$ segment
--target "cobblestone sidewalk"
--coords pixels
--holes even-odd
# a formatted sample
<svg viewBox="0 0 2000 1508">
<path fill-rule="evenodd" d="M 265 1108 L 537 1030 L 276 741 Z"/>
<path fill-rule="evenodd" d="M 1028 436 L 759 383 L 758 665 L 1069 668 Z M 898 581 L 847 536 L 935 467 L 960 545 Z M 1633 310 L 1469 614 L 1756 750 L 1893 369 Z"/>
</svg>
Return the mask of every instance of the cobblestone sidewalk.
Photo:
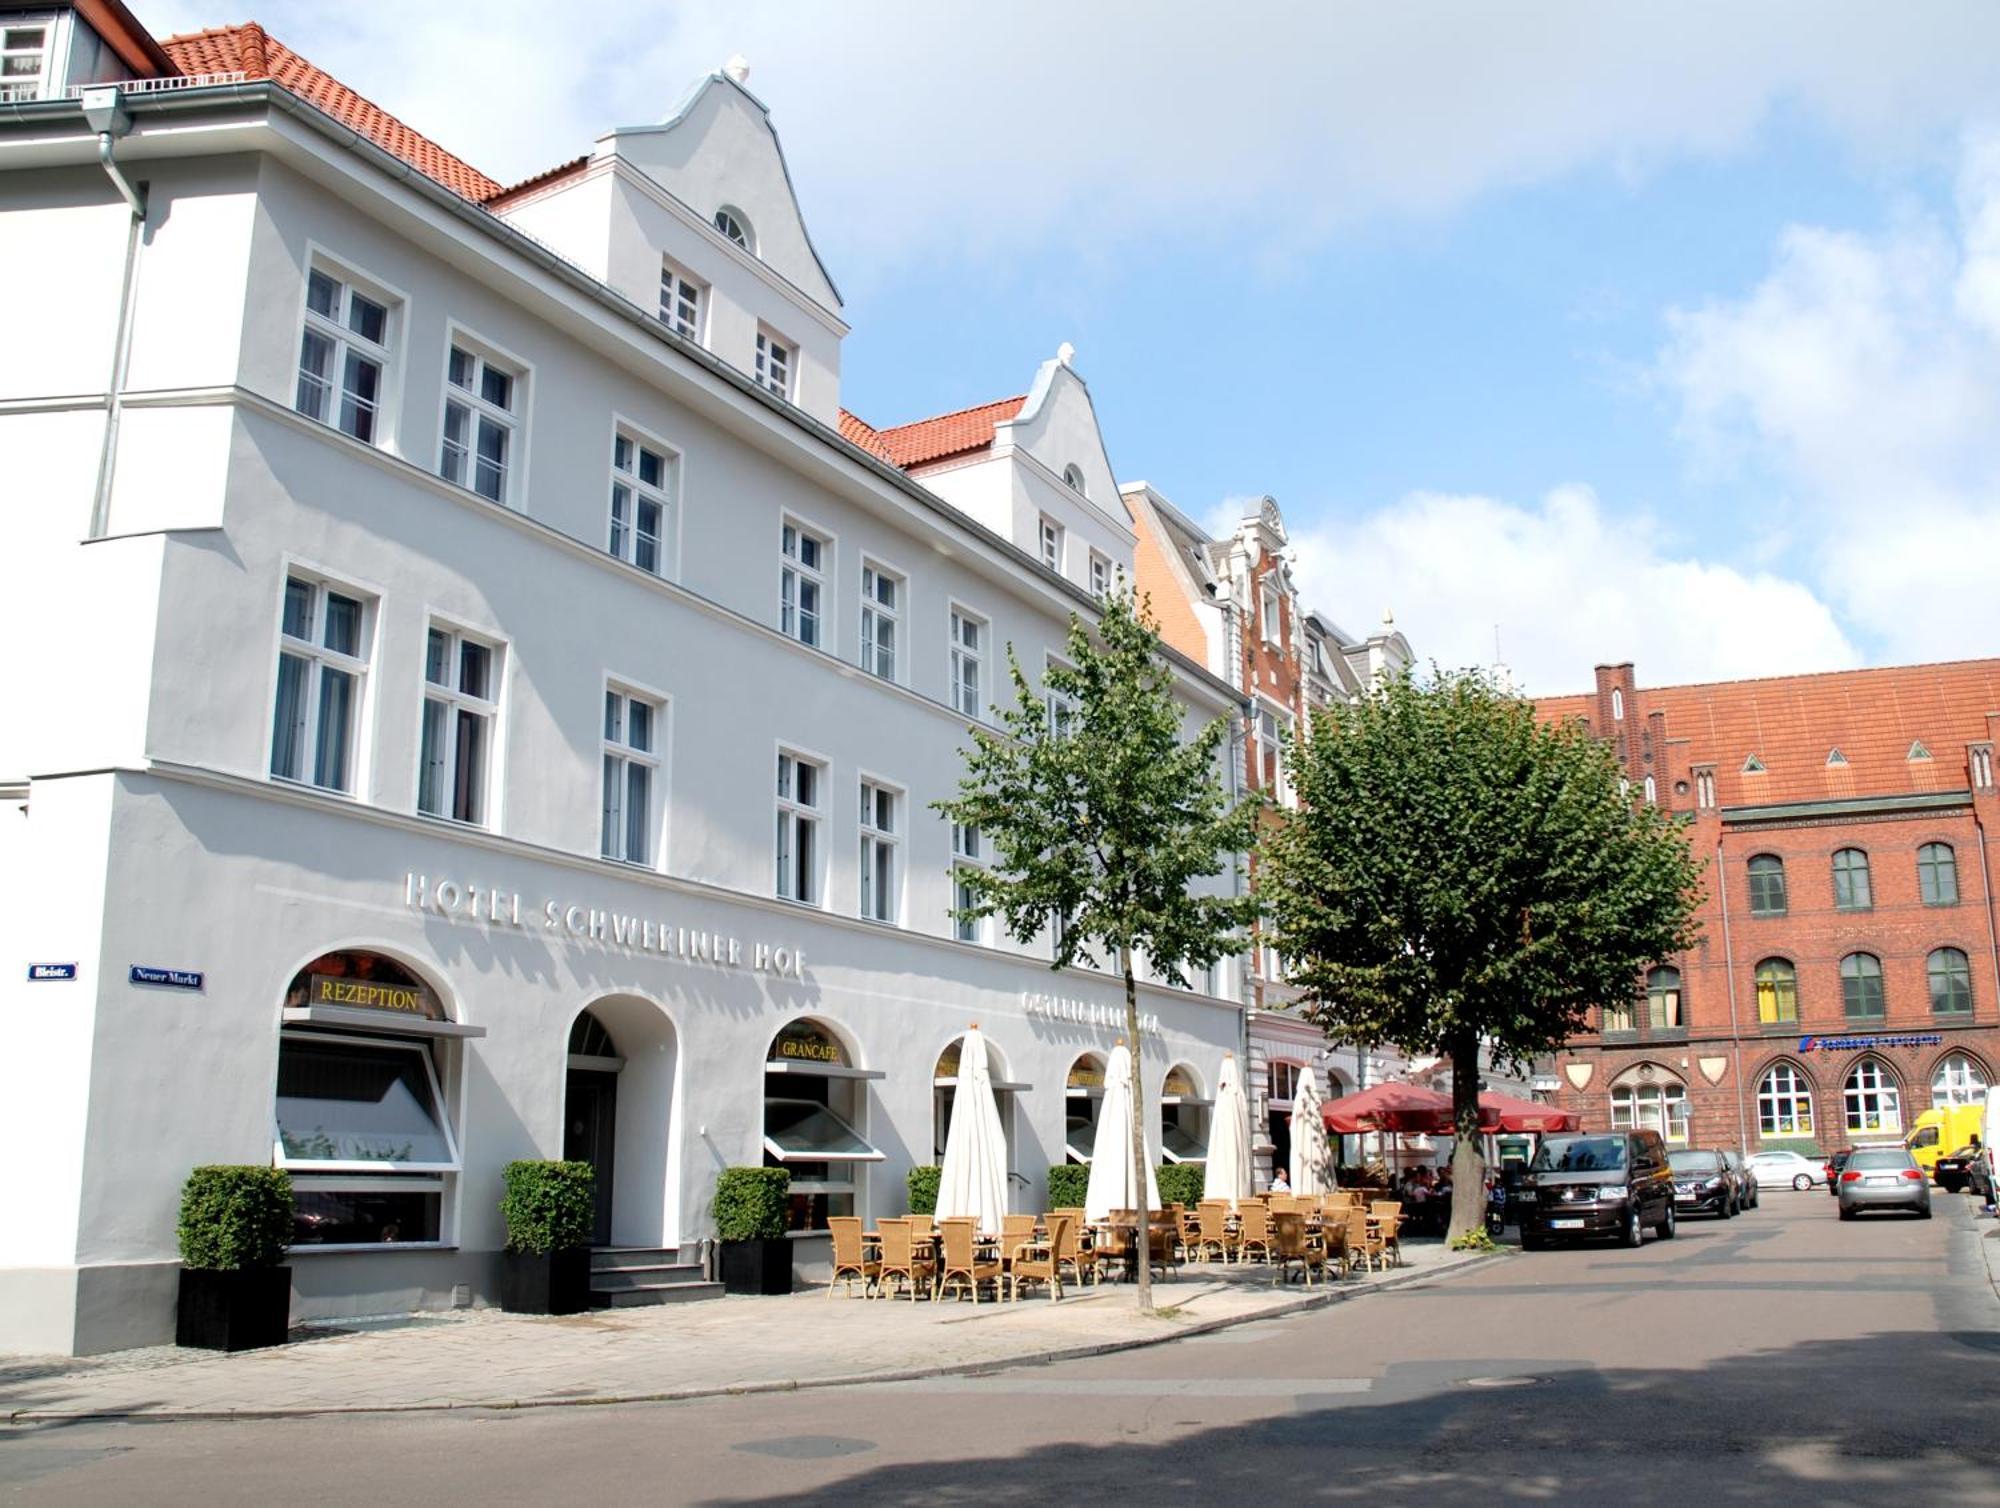
<svg viewBox="0 0 2000 1508">
<path fill-rule="evenodd" d="M 1058 1304 L 1039 1296 L 1014 1304 L 849 1300 L 817 1290 L 780 1298 L 727 1298 L 699 1304 L 603 1311 L 563 1318 L 519 1317 L 487 1309 L 300 1329 L 286 1347 L 230 1355 L 157 1347 L 94 1358 L 17 1359 L 0 1363 L 0 1418 L 14 1423 L 76 1417 L 183 1418 L 462 1408 L 528 1407 L 682 1398 L 923 1377 L 1145 1345 L 1426 1280 L 1481 1259 L 1446 1253 L 1438 1242 L 1411 1242 L 1403 1267 L 1319 1286 L 1276 1285 L 1270 1267 L 1195 1265 L 1155 1289 L 1158 1316 L 1138 1315 L 1129 1284 L 1067 1292 Z"/>
</svg>

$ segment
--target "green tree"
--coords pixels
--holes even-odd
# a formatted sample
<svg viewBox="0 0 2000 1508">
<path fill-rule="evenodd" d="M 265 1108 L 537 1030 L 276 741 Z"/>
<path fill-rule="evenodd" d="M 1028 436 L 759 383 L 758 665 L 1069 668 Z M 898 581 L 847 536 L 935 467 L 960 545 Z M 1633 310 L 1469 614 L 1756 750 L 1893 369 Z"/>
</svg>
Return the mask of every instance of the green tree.
<svg viewBox="0 0 2000 1508">
<path fill-rule="evenodd" d="M 1250 848 L 1257 827 L 1255 798 L 1232 802 L 1218 778 L 1227 722 L 1218 719 L 1188 736 L 1172 670 L 1141 604 L 1128 592 L 1107 597 L 1095 629 L 1072 614 L 1064 663 L 1050 662 L 1040 691 L 1027 678 L 1009 646 L 1009 665 L 1016 698 L 997 729 L 974 726 L 957 798 L 933 804 L 954 823 L 979 830 L 989 866 L 964 870 L 970 904 L 955 913 L 964 920 L 998 915 L 1015 941 L 1026 943 L 1053 928 L 1055 968 L 1109 959 L 1123 977 L 1127 1033 L 1136 1070 L 1141 1060 L 1135 962 L 1140 953 L 1167 975 L 1208 966 L 1239 947 L 1256 909 L 1248 895 L 1198 893 L 1200 883 L 1225 873 Z M 1131 1152 L 1143 1243 L 1146 1218 L 1143 1113 L 1139 1107 Z M 1143 1260 L 1138 1263 L 1140 1308 L 1151 1309 L 1150 1275 Z"/>
<path fill-rule="evenodd" d="M 1641 969 L 1693 944 L 1700 868 L 1675 818 L 1630 798 L 1610 750 L 1576 725 L 1542 723 L 1529 703 L 1504 693 L 1478 672 L 1457 672 L 1422 685 L 1406 674 L 1361 701 L 1320 714 L 1292 757 L 1301 810 L 1269 835 L 1259 875 L 1260 891 L 1308 1015 L 1334 1039 L 1384 1042 L 1450 1060 L 1454 1090 L 1453 1237 L 1480 1224 L 1484 1192 L 1476 1104 L 1482 1040 L 1499 1060 L 1519 1063 L 1559 1047 L 1585 1025 L 1590 1006 L 1637 997 Z"/>
</svg>

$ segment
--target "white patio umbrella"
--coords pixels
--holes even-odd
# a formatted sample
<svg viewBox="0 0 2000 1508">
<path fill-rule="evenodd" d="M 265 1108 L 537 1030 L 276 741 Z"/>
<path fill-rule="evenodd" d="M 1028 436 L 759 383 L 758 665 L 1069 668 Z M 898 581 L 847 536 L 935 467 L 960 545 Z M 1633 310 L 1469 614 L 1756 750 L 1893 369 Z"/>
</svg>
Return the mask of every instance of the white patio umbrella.
<svg viewBox="0 0 2000 1508">
<path fill-rule="evenodd" d="M 1295 1091 L 1289 1125 L 1290 1135 L 1289 1175 L 1294 1195 L 1317 1196 L 1332 1187 L 1327 1131 L 1323 1119 L 1323 1101 L 1315 1071 L 1308 1065 L 1301 1074 Z"/>
<path fill-rule="evenodd" d="M 1091 1222 L 1106 1220 L 1113 1210 L 1138 1208 L 1132 1172 L 1132 1125 L 1136 1108 L 1132 1055 L 1121 1040 L 1111 1052 L 1105 1073 L 1105 1088 L 1099 1111 L 1085 1201 L 1085 1219 Z M 1161 1209 L 1152 1139 L 1148 1130 L 1145 1148 L 1146 1207 L 1150 1212 Z"/>
<path fill-rule="evenodd" d="M 1002 1218 L 1008 1207 L 1008 1172 L 1005 1136 L 992 1083 L 986 1044 L 975 1024 L 963 1036 L 935 1212 L 937 1218 L 973 1217 L 981 1234 L 996 1236 L 1002 1235 Z"/>
<path fill-rule="evenodd" d="M 1233 1054 L 1225 1054 L 1218 1076 L 1216 1098 L 1212 1110 L 1203 1198 L 1235 1202 L 1253 1195 L 1248 1106 Z"/>
</svg>

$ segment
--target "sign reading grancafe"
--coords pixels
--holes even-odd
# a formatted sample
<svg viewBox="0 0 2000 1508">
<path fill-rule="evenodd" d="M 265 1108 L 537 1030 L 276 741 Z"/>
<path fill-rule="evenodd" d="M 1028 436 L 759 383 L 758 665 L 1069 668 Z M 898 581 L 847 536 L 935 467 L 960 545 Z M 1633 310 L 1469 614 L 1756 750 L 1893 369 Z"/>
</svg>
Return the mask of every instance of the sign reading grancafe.
<svg viewBox="0 0 2000 1508">
<path fill-rule="evenodd" d="M 1041 1019 L 1122 1031 L 1126 1023 L 1125 1007 L 1039 992 L 1023 992 L 1022 998 L 1024 1015 L 1031 1019 Z M 1140 1012 L 1139 1026 L 1142 1033 L 1159 1036 L 1162 1027 L 1156 1013 Z"/>
<path fill-rule="evenodd" d="M 670 925 L 665 920 L 598 909 L 547 898 L 537 906 L 518 893 L 407 872 L 404 900 L 412 909 L 462 922 L 494 928 L 554 934 L 574 940 L 692 963 L 757 971 L 803 980 L 805 964 L 801 949 L 764 942 L 746 943 L 738 936 Z"/>
</svg>

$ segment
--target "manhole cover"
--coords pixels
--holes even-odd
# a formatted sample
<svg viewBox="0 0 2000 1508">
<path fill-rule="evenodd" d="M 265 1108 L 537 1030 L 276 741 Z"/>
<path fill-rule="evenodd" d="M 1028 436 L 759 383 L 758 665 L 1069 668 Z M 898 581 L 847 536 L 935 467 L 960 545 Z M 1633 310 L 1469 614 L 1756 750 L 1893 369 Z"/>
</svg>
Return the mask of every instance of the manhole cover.
<svg viewBox="0 0 2000 1508">
<path fill-rule="evenodd" d="M 858 1439 L 824 1436 L 797 1436 L 775 1438 L 744 1443 L 733 1447 L 738 1451 L 794 1460 L 824 1459 L 851 1455 L 876 1449 L 875 1442 Z"/>
<path fill-rule="evenodd" d="M 1491 1389 L 1531 1387 L 1546 1384 L 1550 1379 L 1541 1376 L 1523 1375 L 1504 1375 L 1475 1377 L 1460 1380 L 1462 1385 L 1467 1387 Z"/>
</svg>

